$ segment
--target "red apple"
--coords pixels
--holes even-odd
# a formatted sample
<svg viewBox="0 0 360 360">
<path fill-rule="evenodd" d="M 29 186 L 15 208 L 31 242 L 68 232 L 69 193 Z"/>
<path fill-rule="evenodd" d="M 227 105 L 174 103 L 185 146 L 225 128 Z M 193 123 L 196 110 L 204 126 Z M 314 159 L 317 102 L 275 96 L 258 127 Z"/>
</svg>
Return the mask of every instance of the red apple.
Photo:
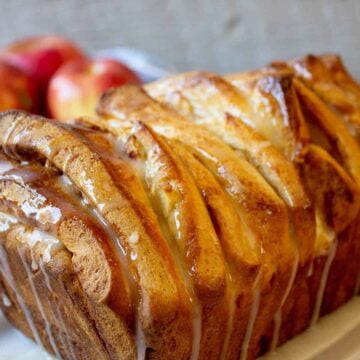
<svg viewBox="0 0 360 360">
<path fill-rule="evenodd" d="M 37 101 L 36 100 L 36 93 L 31 81 L 30 77 L 19 69 L 8 64 L 0 61 L 0 111 L 11 109 L 21 109 L 32 112 L 36 110 Z"/>
<path fill-rule="evenodd" d="M 57 36 L 40 36 L 36 37 L 31 37 L 15 42 L 0 52 L 0 59 L 1 59 L 21 69 L 31 77 L 40 92 L 45 93 L 47 85 L 51 77 L 62 64 L 66 62 L 85 57 L 84 53 L 70 40 Z"/>
<path fill-rule="evenodd" d="M 73 118 L 80 116 L 89 116 L 94 115 L 97 101 L 100 95 L 109 88 L 123 85 L 127 83 L 140 83 L 139 78 L 129 68 L 115 60 L 109 59 L 91 60 L 87 59 L 83 59 L 65 64 L 56 72 L 50 82 L 48 90 L 48 107 L 50 116 L 61 120 Z"/>
</svg>

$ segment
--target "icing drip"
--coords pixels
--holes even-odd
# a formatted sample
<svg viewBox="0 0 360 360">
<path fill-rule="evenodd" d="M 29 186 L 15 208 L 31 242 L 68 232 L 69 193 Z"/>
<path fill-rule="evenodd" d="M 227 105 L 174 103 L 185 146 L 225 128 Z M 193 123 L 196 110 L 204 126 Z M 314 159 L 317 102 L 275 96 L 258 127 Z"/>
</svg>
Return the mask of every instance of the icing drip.
<svg viewBox="0 0 360 360">
<path fill-rule="evenodd" d="M 127 279 L 127 283 L 129 284 L 132 295 L 136 290 L 135 282 L 131 274 L 132 274 L 127 260 L 125 250 L 122 246 L 119 236 L 115 232 L 107 221 L 97 209 L 93 207 L 86 197 L 79 191 L 68 176 L 63 175 L 59 177 L 59 184 L 62 188 L 63 191 L 70 195 L 73 199 L 77 199 L 85 212 L 91 216 L 99 227 L 103 229 L 104 233 L 107 235 L 113 246 L 113 248 L 116 253 L 124 274 Z M 138 339 L 144 339 L 139 320 L 137 320 L 136 333 L 136 339 L 143 348 L 144 349 L 137 350 L 145 354 L 146 350 L 145 342 Z M 130 236 L 130 242 L 135 244 L 140 240 L 138 232 L 133 232 Z M 107 204 L 99 204 L 99 208 L 109 211 Z M 130 255 L 133 261 L 137 256 L 136 252 L 132 252 Z M 138 332 L 141 331 L 141 334 Z"/>
<path fill-rule="evenodd" d="M 149 198 L 155 213 L 156 213 L 161 230 L 167 240 L 170 247 L 182 281 L 186 288 L 192 307 L 192 318 L 193 338 L 191 355 L 190 360 L 196 360 L 199 358 L 202 329 L 202 308 L 194 289 L 191 277 L 194 269 L 188 270 L 178 250 L 184 235 L 181 229 L 180 216 L 180 209 L 176 206 L 171 210 L 168 218 L 159 207 L 155 199 L 156 189 L 158 185 L 156 177 L 166 165 L 157 157 L 160 150 L 158 145 L 152 147 L 149 151 L 145 164 L 139 160 L 130 159 L 124 152 L 124 139 L 114 140 L 112 136 L 109 140 L 113 143 L 115 150 L 122 159 L 128 162 L 130 166 L 134 169 L 144 185 L 149 191 Z M 168 183 L 173 191 L 177 191 L 180 184 L 176 179 L 168 179 Z M 132 243 L 138 242 L 138 235 L 133 233 L 128 240 Z M 135 260 L 138 255 L 132 251 L 130 254 L 131 260 Z M 142 341 L 138 341 L 138 345 L 145 346 Z M 137 339 L 141 339 L 142 335 L 137 333 Z M 168 222 L 172 222 L 174 226 L 171 228 Z M 142 354 L 144 349 L 137 350 Z M 138 331 L 143 331 L 138 327 Z"/>
<path fill-rule="evenodd" d="M 280 308 L 276 313 L 274 319 L 274 329 L 272 341 L 270 349 L 272 351 L 277 348 L 279 340 L 279 338 L 282 322 L 282 309 Z"/>
<path fill-rule="evenodd" d="M 6 295 L 4 291 L 2 294 L 2 302 L 5 307 L 11 307 L 12 305 L 11 301 L 7 295 Z"/>
<path fill-rule="evenodd" d="M 193 337 L 191 355 L 190 360 L 195 360 L 199 359 L 202 330 L 202 307 L 195 293 L 191 277 L 190 271 L 187 270 L 183 263 L 175 241 L 173 241 L 169 231 L 168 225 L 163 218 L 161 213 L 159 213 L 159 223 L 165 237 L 168 241 L 173 253 L 175 262 L 179 270 L 179 274 L 184 285 L 188 293 L 189 299 L 192 305 L 192 321 Z M 177 212 L 173 211 L 175 226 L 177 233 L 178 237 L 180 229 L 176 225 L 176 213 Z"/>
<path fill-rule="evenodd" d="M 307 277 L 311 277 L 313 275 L 314 267 L 314 259 L 312 259 L 311 262 L 309 269 L 307 273 Z"/>
<path fill-rule="evenodd" d="M 61 358 L 60 354 L 53 336 L 50 322 L 49 322 L 42 303 L 33 280 L 33 275 L 26 261 L 23 249 L 19 249 L 18 253 L 20 257 L 24 268 L 26 272 L 30 287 L 35 299 L 38 308 L 42 318 L 44 320 L 46 333 L 50 342 L 50 344 L 54 352 L 58 358 Z"/>
<path fill-rule="evenodd" d="M 193 330 L 193 342 L 191 356 L 190 360 L 196 360 L 199 358 L 202 327 L 202 308 L 195 298 L 195 300 L 191 298 L 191 301 L 193 305 L 193 318 L 192 322 Z"/>
<path fill-rule="evenodd" d="M 131 287 L 133 291 L 135 287 L 134 283 L 134 279 L 130 276 L 131 272 L 126 258 L 126 254 L 125 250 L 122 246 L 120 239 L 105 218 L 95 208 L 91 208 L 90 210 L 95 218 L 96 218 L 101 226 L 112 242 L 114 246 L 118 256 L 120 262 L 128 281 Z M 88 204 L 86 198 L 83 198 L 84 203 Z"/>
<path fill-rule="evenodd" d="M 107 234 L 114 245 L 116 251 L 124 273 L 130 286 L 131 291 L 133 295 L 136 290 L 135 280 L 131 277 L 131 271 L 128 262 L 126 258 L 126 253 L 123 247 L 122 247 L 120 239 L 111 227 L 105 218 L 94 208 L 90 209 L 94 215 L 102 226 Z M 137 360 L 145 360 L 146 356 L 146 348 L 145 337 L 142 328 L 141 323 L 137 315 L 136 324 L 136 331 L 137 353 Z M 137 258 L 137 254 L 135 251 L 131 251 L 130 255 L 130 259 L 134 262 Z M 132 233 L 131 236 L 139 242 L 139 235 Z M 87 203 L 86 198 L 82 198 L 84 202 Z"/>
<path fill-rule="evenodd" d="M 236 298 L 235 292 L 233 289 L 232 279 L 230 274 L 228 270 L 228 285 L 227 285 L 230 290 L 230 294 L 229 309 L 228 319 L 226 333 L 224 340 L 223 348 L 221 354 L 221 358 L 222 360 L 226 360 L 229 344 L 233 329 L 234 321 L 235 306 Z"/>
<path fill-rule="evenodd" d="M 254 283 L 253 296 L 252 304 L 249 319 L 246 330 L 243 342 L 241 348 L 240 360 L 246 360 L 248 355 L 248 350 L 251 338 L 253 333 L 254 327 L 258 312 L 260 303 L 260 285 L 262 277 L 262 271 L 260 270 L 258 274 Z"/>
<path fill-rule="evenodd" d="M 14 181 L 29 192 L 32 197 L 25 201 L 21 205 L 21 209 L 27 218 L 31 218 L 35 220 L 44 225 L 49 224 L 56 224 L 61 218 L 62 214 L 60 209 L 51 205 L 45 205 L 46 201 L 46 198 L 28 185 L 24 181 L 22 177 L 15 175 L 0 175 L 0 180 L 9 180 Z"/>
<path fill-rule="evenodd" d="M 38 332 L 34 322 L 30 311 L 28 308 L 20 291 L 16 284 L 8 259 L 8 257 L 3 245 L 0 245 L 0 271 L 4 279 L 8 285 L 14 293 L 17 301 L 23 313 L 36 342 L 42 346 L 42 343 Z M 14 217 L 4 213 L 0 213 L 0 231 L 2 236 L 6 236 L 6 234 L 9 230 L 12 225 L 17 223 L 17 219 Z"/>
<path fill-rule="evenodd" d="M 20 241 L 27 244 L 30 248 L 31 260 L 31 267 L 33 271 L 38 270 L 38 264 L 34 256 L 34 250 L 37 244 L 40 243 L 47 246 L 46 247 L 43 254 L 43 261 L 46 263 L 50 262 L 52 257 L 51 253 L 54 248 L 62 248 L 63 246 L 61 242 L 56 238 L 41 231 L 36 229 L 31 230 L 33 231 L 27 231 L 22 234 Z"/>
<path fill-rule="evenodd" d="M 323 300 L 324 293 L 327 282 L 329 272 L 332 262 L 333 261 L 336 254 L 337 246 L 337 239 L 334 239 L 333 243 L 332 243 L 327 255 L 327 257 L 322 273 L 319 287 L 316 298 L 316 302 L 315 305 L 314 310 L 310 324 L 310 326 L 314 326 L 318 321 L 320 315 L 321 307 Z"/>
<path fill-rule="evenodd" d="M 184 235 L 181 230 L 180 217 L 180 210 L 176 207 L 171 213 L 174 225 L 173 233 L 172 237 L 170 229 L 165 221 L 159 221 L 163 233 L 168 240 L 169 244 L 172 249 L 172 251 L 181 279 L 187 290 L 192 306 L 193 313 L 192 316 L 193 340 L 192 345 L 191 360 L 196 360 L 199 358 L 202 330 L 202 307 L 198 299 L 194 289 L 193 282 L 191 277 L 195 270 L 191 268 L 188 270 L 181 257 L 178 247 Z M 163 215 L 159 212 L 158 215 L 161 219 Z M 150 188 L 153 186 L 151 183 Z"/>
<path fill-rule="evenodd" d="M 291 275 L 281 302 L 279 309 L 276 313 L 274 319 L 274 330 L 272 342 L 271 347 L 271 349 L 275 349 L 277 347 L 279 338 L 279 333 L 281 328 L 282 322 L 282 309 L 288 297 L 295 280 L 297 272 L 299 261 L 299 255 L 297 252 L 296 257 L 291 270 Z"/>
<path fill-rule="evenodd" d="M 10 229 L 11 225 L 15 224 L 18 222 L 16 218 L 10 215 L 6 214 L 0 212 L 0 233 L 4 233 L 8 231 Z"/>
<path fill-rule="evenodd" d="M 53 301 L 51 307 L 55 316 L 59 322 L 61 330 L 58 334 L 60 343 L 62 344 L 65 351 L 68 359 L 76 359 L 76 358 L 72 342 L 68 339 L 71 339 L 66 326 L 61 312 L 58 305 L 57 301 Z M 50 293 L 54 293 L 50 280 L 49 276 L 44 266 L 44 262 L 40 258 L 39 264 L 39 268 L 44 278 L 46 286 Z M 45 300 L 50 304 L 49 303 L 48 299 Z"/>
<path fill-rule="evenodd" d="M 129 238 L 129 242 L 133 244 L 134 244 L 138 243 L 139 239 L 139 235 L 138 232 L 134 231 L 130 236 Z"/>
<path fill-rule="evenodd" d="M 145 360 L 146 358 L 146 349 L 145 338 L 140 321 L 137 317 L 136 324 L 136 335 L 137 355 L 137 360 Z"/>
<path fill-rule="evenodd" d="M 43 345 L 32 317 L 31 313 L 26 304 L 23 297 L 18 288 L 8 261 L 7 255 L 5 250 L 3 246 L 0 246 L 0 270 L 1 274 L 6 281 L 8 285 L 14 293 L 17 301 L 23 313 L 35 340 L 39 345 Z"/>
<path fill-rule="evenodd" d="M 190 360 L 197 360 L 199 357 L 202 332 L 202 307 L 198 299 L 194 289 L 191 274 L 193 272 L 192 268 L 188 271 L 181 258 L 176 242 L 180 240 L 182 236 L 179 219 L 179 211 L 175 208 L 172 212 L 176 233 L 173 241 L 167 223 L 163 220 L 159 222 L 164 235 L 168 240 L 178 269 L 181 279 L 187 290 L 190 301 L 192 305 L 192 322 L 193 336 L 191 356 Z M 163 214 L 158 214 L 160 219 Z"/>
<path fill-rule="evenodd" d="M 8 128 L 4 134 L 3 139 L 3 150 L 5 154 L 11 158 L 19 159 L 18 158 L 18 157 L 14 150 L 11 153 L 10 151 L 8 142 L 15 129 L 17 125 L 23 118 L 24 117 L 20 116 L 14 120 Z"/>
<path fill-rule="evenodd" d="M 125 274 L 130 285 L 133 285 L 134 281 L 130 274 L 131 274 L 126 258 L 126 253 L 117 234 L 113 230 L 110 225 L 97 209 L 96 210 L 84 195 L 79 191 L 77 191 L 76 187 L 73 183 L 70 178 L 65 175 L 59 176 L 59 183 L 63 191 L 69 194 L 72 198 L 77 199 L 80 205 L 86 213 L 92 217 L 95 221 L 104 231 L 113 245 L 116 252 L 119 260 L 124 270 L 124 274 Z M 136 234 L 132 233 L 133 240 L 137 239 L 136 238 Z M 99 207 L 105 207 L 105 204 L 100 204 Z"/>
<path fill-rule="evenodd" d="M 51 326 L 48 320 L 38 293 L 37 292 L 33 279 L 32 270 L 37 270 L 39 267 L 35 259 L 33 250 L 38 243 L 46 244 L 45 255 L 46 253 L 49 261 L 51 260 L 51 251 L 54 246 L 63 246 L 57 239 L 38 230 L 26 231 L 25 227 L 21 226 L 16 231 L 21 235 L 18 240 L 30 247 L 31 269 L 27 263 L 25 257 L 23 249 L 18 251 L 18 252 L 28 279 L 29 280 L 30 288 L 33 294 L 40 313 L 45 323 L 45 329 L 48 336 L 51 347 L 58 358 L 62 358 L 61 357 L 52 333 Z M 40 337 L 30 311 L 27 306 L 23 297 L 16 285 L 16 283 L 10 268 L 10 264 L 6 261 L 7 257 L 4 249 L 0 246 L 1 254 L 0 270 L 5 279 L 14 292 L 18 302 L 24 314 L 28 324 L 37 343 L 42 344 Z M 0 231 L 4 234 L 10 230 L 11 225 L 17 224 L 18 222 L 16 218 L 8 214 L 0 213 Z M 3 297 L 3 302 L 5 306 L 11 306 L 11 303 L 8 297 Z M 50 358 L 46 353 L 43 354 L 47 357 Z"/>
<path fill-rule="evenodd" d="M 13 168 L 13 164 L 9 161 L 1 160 L 0 163 L 0 175 L 1 175 L 10 170 Z"/>
</svg>

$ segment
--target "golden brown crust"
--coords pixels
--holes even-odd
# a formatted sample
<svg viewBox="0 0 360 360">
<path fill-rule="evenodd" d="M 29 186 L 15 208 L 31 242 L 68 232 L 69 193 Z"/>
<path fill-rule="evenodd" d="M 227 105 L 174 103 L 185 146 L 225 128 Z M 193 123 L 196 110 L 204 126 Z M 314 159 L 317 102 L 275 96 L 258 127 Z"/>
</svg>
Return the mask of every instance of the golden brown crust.
<svg viewBox="0 0 360 360">
<path fill-rule="evenodd" d="M 229 280 L 229 285 L 231 293 L 229 308 L 230 323 L 231 331 L 225 336 L 224 345 L 221 355 L 228 359 L 237 359 L 240 352 L 241 344 L 239 340 L 244 338 L 247 323 L 251 307 L 251 300 L 248 295 L 252 290 L 252 286 L 257 270 L 257 266 L 251 266 L 244 255 L 243 244 L 247 236 L 246 231 L 238 215 L 236 208 L 231 200 L 212 174 L 206 167 L 201 164 L 186 146 L 175 140 L 168 141 L 172 149 L 176 152 L 192 175 L 203 197 L 216 232 L 221 244 L 230 274 Z"/>
<path fill-rule="evenodd" d="M 289 62 L 289 65 L 300 79 L 303 81 L 315 92 L 321 97 L 323 101 L 327 104 L 341 116 L 349 131 L 353 135 L 359 140 L 360 122 L 360 86 L 355 82 L 346 69 L 340 57 L 333 54 L 327 54 L 321 56 L 309 55 Z"/>
<path fill-rule="evenodd" d="M 250 124 L 261 135 L 268 140 L 283 153 L 285 157 L 292 161 L 301 155 L 303 149 L 310 141 L 308 131 L 298 101 L 296 92 L 294 88 L 293 81 L 294 76 L 291 71 L 287 70 L 279 71 L 273 71 L 267 68 L 247 73 L 239 73 L 226 76 L 226 80 L 230 82 L 237 90 L 245 100 L 249 111 L 245 112 L 246 118 L 249 118 Z"/>
<path fill-rule="evenodd" d="M 305 185 L 312 197 L 313 204 L 325 216 L 325 220 L 334 230 L 338 235 L 345 229 L 356 219 L 360 207 L 359 189 L 349 175 L 344 170 L 325 150 L 315 145 L 311 145 L 308 149 L 303 165 L 303 172 Z"/>
<path fill-rule="evenodd" d="M 313 215 L 310 203 L 303 189 L 295 168 L 273 145 L 248 125 L 254 126 L 259 118 L 252 112 L 251 105 L 236 89 L 215 74 L 201 73 L 190 73 L 165 80 L 151 85 L 147 87 L 151 94 L 171 105 L 188 118 L 195 122 L 206 126 L 219 136 L 222 140 L 240 153 L 239 155 L 249 160 L 273 187 L 288 206 L 291 212 L 296 213 L 294 225 L 295 233 L 301 236 L 296 239 L 300 255 L 300 263 L 303 264 L 311 258 L 315 236 Z M 302 234 L 304 227 L 308 232 Z"/>
</svg>

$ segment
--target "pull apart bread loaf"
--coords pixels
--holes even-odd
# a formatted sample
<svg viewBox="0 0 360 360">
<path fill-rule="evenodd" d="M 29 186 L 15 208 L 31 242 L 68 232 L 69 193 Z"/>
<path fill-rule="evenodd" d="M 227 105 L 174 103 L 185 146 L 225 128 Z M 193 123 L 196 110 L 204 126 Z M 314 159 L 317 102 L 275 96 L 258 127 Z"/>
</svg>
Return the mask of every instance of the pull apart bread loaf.
<svg viewBox="0 0 360 360">
<path fill-rule="evenodd" d="M 66 359 L 253 359 L 275 348 L 317 322 L 320 316 L 333 311 L 358 293 L 360 268 L 360 197 L 360 88 L 346 71 L 338 56 L 328 55 L 320 57 L 310 56 L 290 62 L 277 62 L 257 71 L 226 76 L 198 72 L 178 75 L 141 87 L 129 86 L 108 90 L 98 102 L 97 117 L 77 119 L 62 123 L 21 112 L 11 111 L 0 114 L 1 177 L 0 184 L 0 307 L 10 322 L 56 357 Z"/>
</svg>

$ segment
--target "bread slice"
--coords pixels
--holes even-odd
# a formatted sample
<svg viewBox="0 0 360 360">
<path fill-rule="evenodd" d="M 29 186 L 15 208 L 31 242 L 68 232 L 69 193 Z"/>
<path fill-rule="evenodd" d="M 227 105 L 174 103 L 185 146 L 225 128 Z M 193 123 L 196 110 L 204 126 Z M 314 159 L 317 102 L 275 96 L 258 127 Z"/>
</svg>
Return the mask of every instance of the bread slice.
<svg viewBox="0 0 360 360">
<path fill-rule="evenodd" d="M 82 212 L 82 205 L 73 201 L 62 189 L 58 174 L 51 170 L 45 171 L 42 167 L 29 165 L 17 166 L 14 162 L 14 168 L 1 176 L 0 185 L 1 194 L 2 252 L 2 264 L 6 272 L 2 273 L 2 280 L 9 298 L 14 305 L 5 308 L 5 314 L 13 321 L 19 321 L 14 312 L 20 312 L 22 318 L 20 328 L 26 329 L 25 333 L 44 345 L 48 351 L 62 357 L 80 356 L 88 351 L 92 353 L 91 358 L 109 358 L 109 353 L 115 358 L 130 358 L 134 351 L 132 305 L 124 276 L 108 244 L 107 235 L 90 214 Z M 112 330 L 123 340 L 113 339 L 108 328 L 112 320 Z M 94 321 L 102 331 L 100 336 L 93 325 Z M 118 293 L 123 293 L 123 301 L 119 302 Z M 75 242 L 76 238 L 82 241 Z"/>
<path fill-rule="evenodd" d="M 351 78 L 338 57 L 334 56 L 328 56 L 318 57 L 310 55 L 301 59 L 295 60 L 289 63 L 294 72 L 298 77 L 294 82 L 299 98 L 302 104 L 313 142 L 318 144 L 328 151 L 348 172 L 359 186 L 359 165 L 360 148 L 357 140 L 357 121 L 358 115 L 357 105 L 359 102 L 359 88 L 355 81 Z M 304 77 L 300 69 L 305 69 L 309 76 Z"/>
<path fill-rule="evenodd" d="M 179 158 L 171 150 L 167 143 L 149 128 L 140 123 L 136 123 L 133 128 L 123 130 L 123 135 L 113 139 L 119 154 L 128 160 L 138 172 L 144 183 L 153 208 L 171 249 L 176 258 L 182 281 L 187 287 L 193 307 L 193 331 L 197 333 L 193 345 L 193 351 L 201 352 L 195 356 L 202 358 L 218 358 L 221 353 L 223 338 L 229 320 L 228 305 L 230 297 L 226 269 L 218 238 L 214 230 L 209 216 L 198 189 Z"/>
<path fill-rule="evenodd" d="M 98 105 L 98 111 L 100 115 L 107 118 L 108 125 L 115 133 L 122 127 L 121 122 L 139 120 L 150 126 L 157 132 L 171 139 L 176 139 L 186 145 L 202 163 L 213 173 L 220 184 L 231 197 L 235 203 L 246 227 L 250 231 L 248 237 L 257 247 L 261 248 L 263 267 L 256 282 L 254 278 L 252 306 L 249 316 L 249 325 L 242 342 L 242 357 L 246 356 L 250 343 L 250 348 L 260 347 L 259 340 L 263 335 L 265 324 L 271 323 L 272 316 L 279 306 L 279 300 L 285 291 L 291 275 L 291 270 L 294 260 L 294 254 L 289 237 L 288 216 L 285 205 L 253 166 L 227 146 L 217 137 L 196 124 L 192 124 L 177 114 L 147 96 L 140 88 L 132 87 L 128 87 L 107 92 Z M 279 280 L 279 287 L 269 287 L 271 278 L 274 282 Z M 260 294 L 269 295 L 267 303 Z M 279 218 L 274 223 L 269 219 L 275 217 Z M 272 227 L 276 222 L 278 229 Z M 253 338 L 258 340 L 255 346 Z"/>
<path fill-rule="evenodd" d="M 294 220 L 293 225 L 296 236 L 293 240 L 299 251 L 300 263 L 304 264 L 311 256 L 315 240 L 314 217 L 310 203 L 305 193 L 295 168 L 268 140 L 255 131 L 250 125 L 253 118 L 250 107 L 246 99 L 230 84 L 217 75 L 208 73 L 189 73 L 167 79 L 147 86 L 149 93 L 155 97 L 165 102 L 177 110 L 185 117 L 196 123 L 205 126 L 217 135 L 237 152 L 239 156 L 246 159 L 255 166 L 262 175 L 273 187 L 288 207 Z M 303 233 L 305 227 L 308 232 Z"/>
<path fill-rule="evenodd" d="M 318 94 L 325 103 L 339 114 L 343 120 L 351 134 L 359 141 L 360 127 L 360 87 L 353 79 L 345 67 L 340 57 L 333 54 L 326 54 L 321 56 L 309 55 L 294 60 L 288 63 L 288 64 L 298 77 L 311 88 L 314 92 Z M 275 63 L 274 66 L 281 66 L 283 65 Z"/>
<path fill-rule="evenodd" d="M 79 192 L 98 220 L 109 232 L 109 240 L 112 250 L 127 276 L 126 282 L 131 294 L 131 303 L 134 307 L 132 330 L 136 332 L 137 352 L 145 351 L 145 343 L 150 357 L 156 357 L 159 352 L 175 358 L 187 358 L 191 351 L 191 313 L 190 300 L 181 281 L 170 250 L 156 222 L 156 216 L 149 205 L 148 199 L 139 181 L 136 194 L 131 198 L 124 188 L 137 180 L 137 176 L 126 163 L 116 156 L 104 151 L 95 152 L 95 144 L 91 149 L 83 136 L 76 135 L 75 131 L 38 117 L 30 116 L 26 114 L 9 112 L 2 115 L 0 125 L 3 136 L 0 140 L 1 146 L 7 154 L 23 161 L 38 161 L 43 164 L 47 163 L 65 174 L 72 187 Z M 127 293 L 114 288 L 117 302 L 126 301 L 122 294 Z M 111 337 L 122 339 L 126 334 L 115 334 Z M 117 312 L 115 320 L 122 320 L 122 314 Z M 110 322 L 108 331 L 113 331 L 115 326 Z M 124 353 L 130 350 L 123 348 Z M 118 283 L 110 285 L 117 287 Z M 135 236 L 139 241 L 134 241 Z M 105 313 L 101 315 L 106 318 Z"/>
<path fill-rule="evenodd" d="M 316 209 L 317 217 L 317 237 L 315 249 L 315 256 L 322 256 L 329 248 L 329 239 L 333 241 L 334 237 L 328 228 L 336 229 L 334 233 L 338 234 L 337 250 L 328 273 L 328 284 L 323 297 L 322 313 L 326 313 L 337 307 L 351 297 L 353 293 L 355 266 L 349 266 L 349 272 L 340 280 L 338 263 L 344 261 L 345 257 L 350 256 L 349 262 L 355 264 L 350 258 L 356 259 L 354 248 L 356 241 L 353 232 L 356 225 L 354 214 L 357 208 L 358 190 L 353 181 L 327 153 L 309 144 L 310 140 L 321 146 L 325 142 L 315 141 L 313 137 L 314 128 L 303 102 L 300 110 L 299 103 L 300 95 L 297 89 L 298 80 L 294 76 L 287 66 L 272 68 L 267 68 L 249 73 L 232 75 L 227 78 L 233 83 L 246 99 L 261 98 L 264 100 L 250 101 L 252 111 L 265 121 L 254 120 L 252 124 L 258 131 L 263 133 L 263 123 L 271 123 L 282 124 L 282 133 L 292 132 L 294 138 L 299 137 L 298 141 L 302 149 L 294 159 L 304 184 L 313 183 L 312 187 L 307 187 L 307 191 L 312 200 L 317 196 L 331 198 L 333 201 L 327 203 L 326 212 L 322 205 Z M 304 321 L 300 321 L 296 326 L 293 334 L 303 330 L 309 321 L 315 322 L 317 318 L 314 314 L 319 312 L 319 305 L 315 305 L 317 297 L 316 290 L 320 283 L 320 279 L 310 279 L 310 293 L 313 300 L 309 298 L 313 309 L 313 315 L 309 318 L 309 314 L 300 316 Z M 335 218 L 341 214 L 348 219 L 342 222 L 342 228 L 337 228 L 334 224 Z M 324 179 L 330 182 L 334 179 L 339 179 L 337 192 L 328 184 L 324 187 Z M 348 204 L 352 209 L 348 218 L 348 209 L 341 200 L 345 193 L 350 194 Z M 274 145 L 283 150 L 285 156 L 287 147 L 273 139 Z M 327 122 L 329 117 L 329 109 L 325 109 L 323 115 L 323 122 Z M 317 272 L 324 274 L 324 260 Z M 286 330 L 279 338 L 282 343 L 286 337 Z M 331 145 L 323 148 L 332 151 L 332 155 L 336 158 Z M 353 249 L 353 254 L 344 255 L 348 250 L 342 249 Z M 296 307 L 303 312 L 303 304 Z M 266 107 L 261 105 L 265 103 L 271 105 Z M 294 142 L 288 141 L 289 147 Z M 349 147 L 353 147 L 353 139 Z M 309 160 L 316 159 L 316 163 Z M 288 119 L 294 119 L 294 113 L 296 121 Z M 290 324 L 286 320 L 284 324 Z M 291 139 L 291 135 L 286 137 Z M 321 168 L 321 178 L 319 172 Z M 330 208 L 334 209 L 329 212 Z M 266 88 L 265 84 L 269 84 Z"/>
</svg>

